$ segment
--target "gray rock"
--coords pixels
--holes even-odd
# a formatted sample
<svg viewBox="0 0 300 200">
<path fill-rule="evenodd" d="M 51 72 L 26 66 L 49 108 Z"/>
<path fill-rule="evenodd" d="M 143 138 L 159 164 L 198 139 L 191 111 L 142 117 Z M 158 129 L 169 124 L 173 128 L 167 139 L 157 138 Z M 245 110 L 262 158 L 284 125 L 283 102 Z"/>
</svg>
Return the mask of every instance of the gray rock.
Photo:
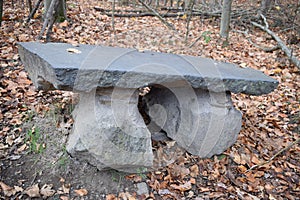
<svg viewBox="0 0 300 200">
<path fill-rule="evenodd" d="M 278 81 L 268 77 L 261 72 L 248 68 L 240 68 L 233 64 L 218 62 L 211 59 L 196 57 L 145 51 L 141 52 L 133 49 L 86 45 L 82 45 L 75 47 L 69 44 L 59 43 L 49 43 L 45 44 L 34 42 L 29 42 L 25 43 L 19 43 L 19 52 L 21 59 L 30 75 L 33 82 L 38 86 L 37 79 L 42 78 L 47 85 L 47 88 L 51 88 L 48 83 L 52 84 L 54 89 L 85 91 L 90 91 L 97 87 L 107 87 L 138 88 L 145 85 L 158 84 L 179 85 L 187 83 L 194 88 L 206 89 L 216 92 L 230 91 L 234 93 L 242 93 L 256 95 L 268 93 L 274 90 L 278 86 Z M 77 49 L 81 53 L 73 53 L 68 51 L 69 48 Z"/>
<path fill-rule="evenodd" d="M 233 107 L 229 93 L 215 93 L 200 89 L 195 89 L 194 92 L 188 91 L 187 88 L 175 88 L 153 87 L 150 93 L 143 97 L 147 105 L 146 109 L 152 121 L 151 123 L 157 123 L 166 132 L 169 137 L 176 141 L 182 147 L 192 154 L 202 157 L 210 157 L 213 155 L 221 153 L 233 144 L 236 140 L 241 127 L 242 114 Z"/>
<path fill-rule="evenodd" d="M 80 93 L 80 100 L 74 112 L 74 129 L 68 140 L 67 151 L 77 159 L 91 163 L 99 169 L 110 168 L 130 172 L 138 172 L 153 165 L 153 155 L 151 143 L 151 130 L 154 138 L 162 139 L 154 134 L 162 129 L 166 132 L 168 137 L 174 140 L 182 147 L 191 153 L 203 157 L 207 157 L 221 153 L 235 142 L 241 127 L 241 113 L 233 107 L 230 97 L 230 92 L 257 95 L 269 93 L 277 87 L 278 82 L 259 71 L 248 68 L 240 68 L 233 64 L 218 62 L 211 59 L 146 51 L 142 52 L 132 49 L 86 45 L 75 47 L 69 44 L 28 42 L 18 44 L 20 57 L 30 77 L 37 89 L 50 90 L 56 89 L 73 91 Z M 138 100 L 138 89 L 146 86 L 153 86 L 151 92 L 143 97 L 146 104 L 145 108 L 152 121 L 146 126 L 137 108 Z"/>
<path fill-rule="evenodd" d="M 82 93 L 80 97 L 80 101 L 73 114 L 75 121 L 74 128 L 67 145 L 67 151 L 73 156 L 83 161 L 86 161 L 95 166 L 99 169 L 112 168 L 123 171 L 130 172 L 137 172 L 146 167 L 152 167 L 153 161 L 153 156 L 151 142 L 151 135 L 137 109 L 138 91 L 121 89 L 117 93 L 116 95 L 112 94 L 113 89 L 109 88 L 87 93 Z"/>
<path fill-rule="evenodd" d="M 142 183 L 137 183 L 137 192 L 136 190 L 137 194 L 138 195 L 148 195 L 149 193 L 148 187 L 146 183 L 144 182 L 140 182 Z"/>
</svg>

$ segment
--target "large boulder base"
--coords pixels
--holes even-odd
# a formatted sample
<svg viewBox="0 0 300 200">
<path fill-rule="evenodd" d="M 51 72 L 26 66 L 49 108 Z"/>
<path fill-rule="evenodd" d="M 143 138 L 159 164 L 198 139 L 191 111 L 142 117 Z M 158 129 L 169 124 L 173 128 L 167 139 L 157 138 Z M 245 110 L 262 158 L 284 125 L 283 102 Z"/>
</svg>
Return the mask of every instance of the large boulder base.
<svg viewBox="0 0 300 200">
<path fill-rule="evenodd" d="M 178 142 L 178 144 L 192 154 L 202 157 L 210 157 L 216 154 L 220 154 L 233 144 L 236 140 L 241 127 L 241 122 L 242 116 L 241 112 L 235 109 L 231 101 L 230 94 L 209 92 L 210 91 L 199 89 L 195 89 L 193 95 L 187 95 L 186 88 L 167 88 L 159 86 L 161 87 L 152 87 L 151 92 L 143 97 L 145 108 L 151 120 L 149 126 L 153 127 L 153 123 L 160 127 L 170 138 Z"/>
</svg>

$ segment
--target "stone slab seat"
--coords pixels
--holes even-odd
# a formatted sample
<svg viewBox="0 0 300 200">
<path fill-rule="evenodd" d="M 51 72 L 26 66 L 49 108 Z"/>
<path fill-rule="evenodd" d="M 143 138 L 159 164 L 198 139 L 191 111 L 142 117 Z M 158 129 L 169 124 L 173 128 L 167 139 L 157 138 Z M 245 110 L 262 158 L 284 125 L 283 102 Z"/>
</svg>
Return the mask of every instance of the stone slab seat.
<svg viewBox="0 0 300 200">
<path fill-rule="evenodd" d="M 166 132 L 168 136 L 189 152 L 200 157 L 209 157 L 215 154 L 220 154 L 234 143 L 241 128 L 241 112 L 235 109 L 231 101 L 230 93 L 243 93 L 253 95 L 268 94 L 277 87 L 278 82 L 259 71 L 248 68 L 240 68 L 233 64 L 218 62 L 211 59 L 197 57 L 145 51 L 141 52 L 133 49 L 88 45 L 80 45 L 76 47 L 66 43 L 46 43 L 29 42 L 18 44 L 20 57 L 30 77 L 37 89 L 50 90 L 56 89 L 73 91 L 80 94 L 80 100 L 74 111 L 75 124 L 67 145 L 67 149 L 69 153 L 80 160 L 85 160 L 101 169 L 109 167 L 124 171 L 143 168 L 151 168 L 153 161 L 153 156 L 150 130 L 153 124 Z M 146 125 L 137 107 L 139 96 L 138 88 L 151 85 L 151 91 L 143 97 L 144 108 L 151 120 L 150 124 Z"/>
</svg>

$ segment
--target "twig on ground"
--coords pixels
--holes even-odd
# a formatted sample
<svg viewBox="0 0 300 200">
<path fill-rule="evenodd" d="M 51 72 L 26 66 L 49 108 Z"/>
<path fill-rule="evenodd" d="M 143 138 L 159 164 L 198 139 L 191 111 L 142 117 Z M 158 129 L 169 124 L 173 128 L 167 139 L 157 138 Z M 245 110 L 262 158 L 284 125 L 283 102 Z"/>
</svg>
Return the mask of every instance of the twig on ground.
<svg viewBox="0 0 300 200">
<path fill-rule="evenodd" d="M 291 143 L 287 146 L 281 149 L 274 155 L 268 160 L 259 164 L 255 165 L 254 165 L 250 168 L 247 170 L 247 172 L 253 170 L 262 166 L 271 162 L 272 161 L 279 155 L 285 151 L 289 150 L 291 147 L 300 142 L 300 138 L 298 138 L 298 139 Z"/>
<path fill-rule="evenodd" d="M 173 30 L 176 30 L 174 26 L 166 21 L 161 15 L 149 6 L 142 1 L 143 0 L 137 0 L 150 11 L 157 16 L 160 20 L 161 21 L 169 28 Z"/>
<path fill-rule="evenodd" d="M 194 46 L 203 36 L 204 35 L 200 35 L 189 47 L 190 48 Z"/>
<path fill-rule="evenodd" d="M 236 32 L 244 34 L 245 38 L 254 46 L 257 48 L 258 48 L 266 52 L 272 52 L 276 50 L 280 49 L 280 46 L 278 45 L 271 47 L 264 47 L 257 44 L 252 41 L 249 34 L 248 35 L 248 30 L 244 31 L 239 30 L 235 30 Z"/>
<path fill-rule="evenodd" d="M 293 54 L 292 50 L 290 50 L 278 36 L 272 31 L 268 28 L 268 24 L 265 17 L 262 14 L 262 18 L 264 19 L 265 26 L 262 26 L 262 25 L 252 21 L 251 24 L 265 31 L 270 35 L 271 35 L 273 39 L 277 42 L 279 46 L 284 52 L 288 57 L 293 64 L 300 69 L 300 60 L 296 58 Z"/>
<path fill-rule="evenodd" d="M 13 61 L 15 59 L 8 59 L 0 58 L 0 61 L 5 61 L 10 62 L 8 61 Z"/>
<path fill-rule="evenodd" d="M 144 9 L 134 9 L 130 10 L 126 9 L 115 9 L 116 14 L 117 12 L 124 13 L 124 12 L 127 13 L 142 13 L 148 11 Z M 108 13 L 112 11 L 112 9 L 105 9 L 98 6 L 96 6 L 93 8 L 97 11 L 105 13 Z"/>
</svg>

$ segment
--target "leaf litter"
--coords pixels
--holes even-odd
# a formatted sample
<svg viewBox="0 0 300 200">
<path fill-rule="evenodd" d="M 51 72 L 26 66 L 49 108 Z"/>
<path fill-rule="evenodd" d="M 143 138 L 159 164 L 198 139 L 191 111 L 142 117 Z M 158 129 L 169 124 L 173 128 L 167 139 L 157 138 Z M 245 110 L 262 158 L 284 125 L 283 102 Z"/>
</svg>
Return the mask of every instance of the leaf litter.
<svg viewBox="0 0 300 200">
<path fill-rule="evenodd" d="M 90 166 L 82 165 L 71 158 L 64 152 L 64 144 L 72 126 L 71 108 L 74 104 L 72 94 L 58 91 L 44 92 L 35 90 L 18 58 L 16 42 L 34 41 L 41 27 L 40 11 L 27 26 L 20 22 L 28 15 L 28 11 L 21 9 L 21 2 L 15 2 L 15 8 L 7 0 L 4 5 L 4 20 L 1 28 L 0 93 L 0 157 L 1 161 L 0 176 L 1 196 L 20 199 L 28 197 L 71 199 L 81 198 L 89 199 L 180 199 L 184 197 L 190 199 L 218 198 L 223 199 L 297 199 L 300 194 L 300 169 L 299 144 L 294 145 L 271 161 L 252 170 L 250 169 L 269 160 L 282 149 L 299 139 L 300 123 L 300 81 L 299 70 L 294 66 L 290 65 L 287 58 L 279 51 L 267 53 L 255 48 L 241 33 L 231 32 L 229 45 L 225 47 L 220 46 L 218 33 L 219 21 L 215 19 L 207 19 L 192 18 L 187 46 L 185 39 L 186 20 L 181 18 L 167 19 L 176 27 L 176 31 L 170 31 L 154 17 L 134 18 L 115 18 L 115 32 L 113 33 L 111 18 L 101 14 L 92 8 L 100 3 L 92 0 L 81 2 L 68 2 L 68 17 L 71 19 L 54 25 L 53 41 L 71 43 L 75 46 L 82 43 L 115 46 L 206 57 L 237 64 L 243 68 L 250 67 L 259 70 L 280 81 L 278 88 L 270 94 L 256 97 L 242 94 L 232 94 L 235 106 L 243 113 L 243 127 L 235 144 L 221 155 L 203 159 L 181 152 L 170 158 L 167 150 L 175 146 L 157 144 L 157 154 L 167 165 L 145 175 L 125 175 L 112 171 L 101 174 Z M 41 130 L 42 136 L 37 140 L 37 144 L 46 144 L 44 153 L 39 154 L 29 153 L 30 141 L 26 140 L 26 134 L 34 125 L 50 127 Z M 135 184 L 142 181 L 148 184 L 149 196 L 139 197 L 135 191 Z M 263 45 L 267 40 L 265 33 L 255 30 L 249 35 Z M 299 46 L 293 46 L 295 55 L 300 55 Z M 198 37 L 205 34 L 205 38 L 198 40 Z M 282 32 L 279 37 L 287 39 Z M 72 48 L 71 53 L 80 53 Z"/>
</svg>

